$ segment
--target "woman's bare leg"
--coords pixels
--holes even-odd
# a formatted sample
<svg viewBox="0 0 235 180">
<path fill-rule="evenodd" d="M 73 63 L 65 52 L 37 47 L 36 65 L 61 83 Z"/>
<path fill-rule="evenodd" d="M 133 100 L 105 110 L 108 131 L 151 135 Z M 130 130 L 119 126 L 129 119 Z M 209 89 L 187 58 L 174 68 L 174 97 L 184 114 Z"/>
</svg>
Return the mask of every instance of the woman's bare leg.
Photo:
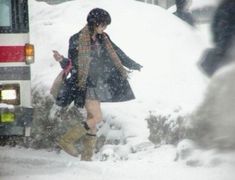
<svg viewBox="0 0 235 180">
<path fill-rule="evenodd" d="M 85 104 L 85 108 L 87 112 L 87 122 L 86 122 L 89 128 L 88 133 L 90 134 L 85 135 L 83 138 L 83 149 L 81 153 L 81 160 L 87 161 L 91 161 L 92 159 L 93 153 L 96 143 L 96 130 L 97 132 L 96 126 L 102 119 L 102 114 L 100 106 L 100 102 L 96 100 L 86 100 Z"/>
<path fill-rule="evenodd" d="M 89 126 L 90 130 L 90 131 L 92 134 L 96 134 L 97 128 L 96 130 L 96 125 L 102 121 L 102 114 L 100 104 L 100 102 L 96 100 L 91 100 L 87 99 L 85 103 L 85 108 L 87 112 L 87 125 Z"/>
</svg>

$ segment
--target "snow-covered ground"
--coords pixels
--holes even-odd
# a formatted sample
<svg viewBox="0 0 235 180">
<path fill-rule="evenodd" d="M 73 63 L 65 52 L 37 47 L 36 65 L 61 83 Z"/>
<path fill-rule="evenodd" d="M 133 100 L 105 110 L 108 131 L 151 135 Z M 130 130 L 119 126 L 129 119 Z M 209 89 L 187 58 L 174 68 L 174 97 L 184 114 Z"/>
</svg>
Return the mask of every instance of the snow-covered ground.
<svg viewBox="0 0 235 180">
<path fill-rule="evenodd" d="M 1 180 L 62 180 L 66 179 L 73 180 L 107 180 L 111 179 L 116 180 L 154 180 L 158 179 L 165 180 L 199 180 L 233 180 L 235 176 L 234 167 L 235 161 L 232 161 L 230 157 L 234 156 L 235 154 L 230 154 L 226 156 L 217 155 L 213 152 L 208 152 L 200 153 L 198 158 L 203 164 L 203 166 L 192 167 L 180 162 L 174 162 L 175 154 L 175 148 L 171 146 L 164 146 L 160 148 L 155 148 L 152 146 L 149 147 L 136 154 L 131 154 L 129 160 L 119 161 L 116 162 L 112 161 L 103 161 L 83 162 L 64 154 L 56 154 L 51 152 L 20 149 L 10 149 L 0 148 L 1 153 L 0 158 L 1 163 L 0 170 Z"/>
<path fill-rule="evenodd" d="M 196 64 L 202 52 L 208 45 L 208 41 L 203 38 L 206 34 L 201 35 L 198 29 L 193 29 L 170 13 L 159 7 L 130 0 L 92 0 L 88 1 L 76 0 L 53 6 L 31 0 L 30 5 L 30 26 L 32 34 L 31 39 L 36 48 L 36 63 L 32 65 L 33 87 L 38 89 L 43 95 L 48 96 L 50 87 L 54 79 L 60 70 L 60 66 L 53 59 L 51 51 L 55 49 L 67 56 L 68 38 L 82 28 L 86 23 L 86 16 L 93 7 L 100 7 L 109 11 L 112 17 L 112 24 L 107 28 L 107 32 L 115 43 L 119 46 L 133 59 L 143 65 L 143 71 L 131 73 L 130 82 L 136 96 L 135 100 L 129 102 L 112 104 L 108 103 L 102 104 L 102 109 L 104 113 L 104 118 L 121 127 L 122 133 L 126 140 L 125 144 L 104 147 L 100 153 L 96 154 L 93 162 L 82 162 L 63 153 L 50 152 L 19 148 L 0 147 L 0 180 L 7 180 L 47 180 L 73 179 L 102 180 L 111 179 L 116 180 L 153 179 L 170 180 L 174 179 L 207 180 L 233 180 L 235 176 L 233 169 L 235 164 L 234 154 L 212 151 L 200 151 L 193 148 L 189 151 L 192 154 L 175 162 L 176 154 L 180 150 L 173 146 L 166 146 L 156 147 L 148 140 L 149 132 L 145 118 L 149 116 L 149 112 L 159 115 L 176 114 L 182 115 L 191 113 L 202 101 L 207 84 L 207 80 L 199 71 Z M 102 162 L 104 156 L 109 156 L 108 160 Z M 121 156 L 122 161 L 114 156 Z"/>
</svg>

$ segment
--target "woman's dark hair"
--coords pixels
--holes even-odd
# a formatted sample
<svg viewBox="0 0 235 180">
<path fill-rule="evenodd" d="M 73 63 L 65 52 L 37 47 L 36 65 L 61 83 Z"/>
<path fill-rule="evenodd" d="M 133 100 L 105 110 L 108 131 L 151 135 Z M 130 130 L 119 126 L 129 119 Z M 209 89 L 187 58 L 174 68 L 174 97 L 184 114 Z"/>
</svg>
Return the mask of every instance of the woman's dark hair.
<svg viewBox="0 0 235 180">
<path fill-rule="evenodd" d="M 87 22 L 90 29 L 92 32 L 94 29 L 94 27 L 98 27 L 100 25 L 109 25 L 111 22 L 111 17 L 109 13 L 105 10 L 100 8 L 95 8 L 93 9 L 92 9 L 89 13 L 87 17 Z"/>
</svg>

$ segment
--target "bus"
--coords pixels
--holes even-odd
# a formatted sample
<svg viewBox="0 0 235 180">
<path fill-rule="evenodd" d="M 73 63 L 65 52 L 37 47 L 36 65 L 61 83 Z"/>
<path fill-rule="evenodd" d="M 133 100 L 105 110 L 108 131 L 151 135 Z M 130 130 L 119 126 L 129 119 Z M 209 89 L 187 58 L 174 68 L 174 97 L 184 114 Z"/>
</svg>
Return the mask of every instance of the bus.
<svg viewBox="0 0 235 180">
<path fill-rule="evenodd" d="M 31 99 L 31 73 L 30 66 L 34 61 L 34 46 L 29 41 L 30 34 L 29 27 L 29 21 L 28 0 L 0 0 L 0 137 L 19 136 L 27 137 L 30 136 L 33 117 L 33 111 Z"/>
</svg>

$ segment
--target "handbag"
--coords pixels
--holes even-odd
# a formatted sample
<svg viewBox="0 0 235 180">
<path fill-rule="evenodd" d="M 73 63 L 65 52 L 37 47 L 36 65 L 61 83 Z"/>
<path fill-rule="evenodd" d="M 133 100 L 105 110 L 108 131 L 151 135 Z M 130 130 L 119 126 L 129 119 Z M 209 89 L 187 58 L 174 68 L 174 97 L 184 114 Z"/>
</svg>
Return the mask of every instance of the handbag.
<svg viewBox="0 0 235 180">
<path fill-rule="evenodd" d="M 52 95 L 54 99 L 56 99 L 61 89 L 63 88 L 65 80 L 70 71 L 72 67 L 72 64 L 70 58 L 66 66 L 56 77 L 52 84 L 52 86 L 50 90 L 50 94 Z"/>
</svg>

